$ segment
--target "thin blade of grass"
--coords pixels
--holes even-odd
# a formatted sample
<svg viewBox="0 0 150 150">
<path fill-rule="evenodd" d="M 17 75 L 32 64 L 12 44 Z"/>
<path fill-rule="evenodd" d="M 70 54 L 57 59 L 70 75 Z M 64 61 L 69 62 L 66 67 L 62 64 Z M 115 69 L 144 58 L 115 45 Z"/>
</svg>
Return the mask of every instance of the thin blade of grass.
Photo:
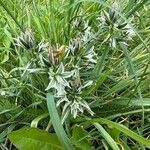
<svg viewBox="0 0 150 150">
<path fill-rule="evenodd" d="M 106 131 L 99 123 L 94 123 L 93 125 L 95 126 L 102 135 L 103 137 L 107 142 L 113 150 L 120 150 L 120 149 L 117 145 L 115 141 L 113 139 Z"/>
<path fill-rule="evenodd" d="M 107 125 L 112 127 L 120 131 L 128 136 L 133 139 L 140 143 L 144 144 L 146 147 L 150 148 L 150 140 L 147 139 L 143 137 L 132 131 L 125 126 L 121 124 L 114 122 L 104 118 L 100 118 L 96 119 L 91 119 L 87 121 L 91 123 L 93 123 L 91 124 L 98 122 L 98 123 L 107 124 Z"/>
<path fill-rule="evenodd" d="M 61 144 L 63 145 L 66 150 L 72 150 L 74 149 L 69 138 L 68 138 L 66 133 L 65 132 L 63 128 L 58 114 L 56 109 L 56 105 L 55 104 L 53 95 L 52 95 L 48 93 L 47 96 L 47 104 L 51 120 L 54 128 L 59 140 L 60 140 Z"/>
<path fill-rule="evenodd" d="M 121 47 L 123 51 L 127 62 L 128 62 L 129 68 L 131 72 L 131 73 L 134 77 L 135 84 L 137 87 L 137 91 L 139 99 L 141 102 L 141 106 L 143 111 L 142 116 L 142 126 L 144 123 L 144 110 L 143 99 L 140 86 L 139 83 L 139 79 L 138 79 L 136 71 L 133 63 L 130 56 L 127 48 L 124 44 L 120 43 L 120 47 Z"/>
<path fill-rule="evenodd" d="M 23 32 L 24 31 L 22 27 L 13 15 L 2 1 L 3 0 L 0 0 L 0 4 L 11 17 L 17 25 L 21 30 Z"/>
</svg>

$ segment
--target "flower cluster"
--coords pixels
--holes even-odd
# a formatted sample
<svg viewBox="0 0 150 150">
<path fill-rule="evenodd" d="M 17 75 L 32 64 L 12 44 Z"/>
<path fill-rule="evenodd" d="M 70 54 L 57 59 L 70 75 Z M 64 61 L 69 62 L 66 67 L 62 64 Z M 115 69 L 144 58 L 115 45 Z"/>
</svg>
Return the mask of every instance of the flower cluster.
<svg viewBox="0 0 150 150">
<path fill-rule="evenodd" d="M 97 62 L 97 55 L 94 49 L 94 45 L 89 47 L 89 42 L 93 37 L 93 32 L 88 24 L 88 22 L 84 22 L 81 27 L 81 23 L 76 20 L 73 23 L 74 28 L 81 29 L 75 35 L 68 43 L 68 45 L 59 46 L 59 43 L 56 47 L 52 47 L 49 43 L 44 40 L 37 42 L 34 37 L 31 29 L 28 29 L 17 38 L 14 39 L 16 45 L 24 49 L 32 49 L 32 53 L 35 53 L 36 58 L 38 63 L 38 67 L 45 68 L 46 71 L 49 77 L 49 82 L 46 86 L 45 91 L 53 93 L 57 101 L 57 107 L 62 107 L 62 123 L 64 120 L 68 116 L 70 112 L 75 119 L 79 114 L 82 114 L 85 110 L 92 115 L 95 113 L 90 109 L 90 107 L 86 101 L 81 95 L 84 90 L 88 87 L 92 85 L 93 81 L 89 80 L 85 80 L 80 74 L 82 70 L 86 71 L 94 69 L 94 67 Z M 30 70 L 30 66 L 24 70 Z"/>
<path fill-rule="evenodd" d="M 99 27 L 101 30 L 100 36 L 101 36 L 105 37 L 103 41 L 104 42 L 109 42 L 110 47 L 112 48 L 116 48 L 117 44 L 117 42 L 122 42 L 126 44 L 128 43 L 126 42 L 132 40 L 132 39 L 135 35 L 135 33 L 132 26 L 132 19 L 131 19 L 127 22 L 128 21 L 123 21 L 124 19 L 120 16 L 121 12 L 120 11 L 119 5 L 116 0 L 108 11 L 102 11 L 100 16 L 96 19 L 99 21 Z"/>
<path fill-rule="evenodd" d="M 59 44 L 51 46 L 49 43 L 44 40 L 37 42 L 34 37 L 32 30 L 28 29 L 17 38 L 14 39 L 17 46 L 18 46 L 24 49 L 31 49 L 36 51 L 33 52 L 36 59 L 36 65 L 34 65 L 45 69 L 47 74 L 49 77 L 49 82 L 45 88 L 46 91 L 53 93 L 53 94 L 57 100 L 57 106 L 61 107 L 62 113 L 63 122 L 70 112 L 74 118 L 83 113 L 85 110 L 92 115 L 94 114 L 89 105 L 82 95 L 93 83 L 93 81 L 88 79 L 81 75 L 90 71 L 94 70 L 98 59 L 97 55 L 97 51 L 95 47 L 95 43 L 101 41 L 98 39 L 102 39 L 101 44 L 105 43 L 105 42 L 109 43 L 112 48 L 116 48 L 117 42 L 121 41 L 125 43 L 132 38 L 135 34 L 132 28 L 131 23 L 124 21 L 120 16 L 120 11 L 118 3 L 115 1 L 112 6 L 108 11 L 102 11 L 100 16 L 96 18 L 99 22 L 98 31 L 94 31 L 89 24 L 90 21 L 86 19 L 81 15 L 77 17 L 72 19 L 71 23 L 72 27 L 72 32 L 70 39 L 66 45 L 59 45 Z"/>
</svg>

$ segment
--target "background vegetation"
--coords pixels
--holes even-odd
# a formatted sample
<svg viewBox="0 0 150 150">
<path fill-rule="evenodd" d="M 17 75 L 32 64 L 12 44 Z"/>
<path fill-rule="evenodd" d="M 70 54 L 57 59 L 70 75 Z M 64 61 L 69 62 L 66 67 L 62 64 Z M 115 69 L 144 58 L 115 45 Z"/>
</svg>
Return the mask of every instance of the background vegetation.
<svg viewBox="0 0 150 150">
<path fill-rule="evenodd" d="M 109 0 L 105 1 L 99 0 L 54 0 L 0 0 L 0 104 L 0 148 L 3 150 L 37 150 L 64 149 L 71 150 L 73 149 L 90 150 L 94 149 L 99 150 L 103 149 L 124 150 L 136 150 L 140 149 L 144 150 L 150 148 L 150 97 L 149 93 L 150 89 L 150 66 L 149 68 L 150 54 L 149 38 L 150 30 L 150 19 L 149 14 L 150 8 L 148 0 L 127 0 L 113 1 Z"/>
</svg>

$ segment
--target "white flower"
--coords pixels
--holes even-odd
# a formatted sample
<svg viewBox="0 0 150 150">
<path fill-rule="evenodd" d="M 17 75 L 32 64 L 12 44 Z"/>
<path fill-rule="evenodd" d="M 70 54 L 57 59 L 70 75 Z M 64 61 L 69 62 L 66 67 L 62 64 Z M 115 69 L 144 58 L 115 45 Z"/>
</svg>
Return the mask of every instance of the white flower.
<svg viewBox="0 0 150 150">
<path fill-rule="evenodd" d="M 66 71 L 65 73 L 64 69 L 64 65 L 61 63 L 59 67 L 56 72 L 53 72 L 53 70 L 50 70 L 49 74 L 50 82 L 48 86 L 45 90 L 48 90 L 53 88 L 57 90 L 57 96 L 60 96 L 65 94 L 65 87 L 69 87 L 70 89 L 70 87 L 69 83 L 66 79 L 70 77 L 74 74 L 74 71 Z"/>
<path fill-rule="evenodd" d="M 79 37 L 75 39 L 74 39 L 69 42 L 69 47 L 68 45 L 69 54 L 71 52 L 73 55 L 79 51 L 81 46 L 81 41 Z M 66 55 L 66 57 L 67 57 L 67 56 Z"/>
<path fill-rule="evenodd" d="M 91 109 L 86 101 L 82 100 L 82 98 L 80 97 L 75 97 L 74 101 L 72 101 L 74 102 L 70 104 L 71 113 L 75 119 L 77 117 L 78 113 L 83 113 L 84 111 L 84 109 L 88 111 L 93 117 L 94 113 Z"/>
<path fill-rule="evenodd" d="M 38 52 L 41 52 L 41 50 L 44 50 L 49 48 L 49 42 L 46 42 L 45 44 L 44 38 L 37 46 L 36 48 Z"/>
<path fill-rule="evenodd" d="M 65 115 L 66 117 L 66 112 L 67 114 L 69 110 L 70 112 L 73 116 L 73 118 L 76 118 L 79 113 L 82 113 L 80 114 L 84 113 L 84 109 L 85 110 L 93 116 L 94 114 L 94 113 L 89 106 L 87 102 L 82 99 L 81 97 L 77 96 L 74 97 L 73 101 L 69 101 L 67 97 L 66 96 L 62 99 L 64 100 L 60 99 L 61 102 L 65 102 L 64 106 L 63 107 L 62 116 L 63 120 Z M 60 106 L 60 102 L 58 102 L 59 104 Z"/>
<path fill-rule="evenodd" d="M 94 46 L 92 46 L 86 53 L 86 55 L 84 57 L 88 59 L 89 62 L 93 63 L 97 63 L 97 59 L 96 61 L 97 57 L 97 55 L 94 51 Z M 95 58 L 96 56 L 96 60 Z"/>
<path fill-rule="evenodd" d="M 119 14 L 119 5 L 116 0 L 114 1 L 116 2 L 114 2 L 109 10 L 109 16 L 110 20 L 114 23 L 118 20 Z"/>
<path fill-rule="evenodd" d="M 72 28 L 77 28 L 78 27 L 80 22 L 79 18 L 78 18 L 74 19 L 74 20 L 72 24 Z"/>
<path fill-rule="evenodd" d="M 87 51 L 86 52 L 84 55 L 83 60 L 82 64 L 83 62 L 83 66 L 85 66 L 89 69 L 94 67 L 94 66 L 97 62 L 97 55 L 94 50 L 94 46 L 93 46 Z"/>
<path fill-rule="evenodd" d="M 80 112 L 83 113 L 83 109 L 79 103 L 79 101 L 78 103 L 75 99 L 74 101 L 70 106 L 71 110 L 71 114 L 72 114 L 74 118 L 76 118 L 78 113 Z"/>
<path fill-rule="evenodd" d="M 25 33 L 22 32 L 21 34 L 22 35 L 16 38 L 14 38 L 16 45 L 23 48 L 28 49 L 32 48 L 34 45 L 34 37 L 33 33 L 31 29 L 26 29 Z"/>
<path fill-rule="evenodd" d="M 136 34 L 133 29 L 131 25 L 129 23 L 122 29 L 124 29 L 127 35 L 127 39 L 130 40 L 132 40 L 132 36 L 133 38 Z"/>
<path fill-rule="evenodd" d="M 92 36 L 91 27 L 87 25 L 86 29 L 83 34 L 82 37 L 83 42 L 85 42 L 85 43 L 89 41 Z"/>
<path fill-rule="evenodd" d="M 114 49 L 116 48 L 116 39 L 112 37 L 113 38 L 110 38 L 109 42 L 110 40 L 110 47 Z"/>
<path fill-rule="evenodd" d="M 77 89 L 78 93 L 81 94 L 83 89 L 87 87 L 92 85 L 93 83 L 93 81 L 92 80 L 88 80 L 90 81 L 86 81 L 83 85 L 80 85 Z"/>
</svg>

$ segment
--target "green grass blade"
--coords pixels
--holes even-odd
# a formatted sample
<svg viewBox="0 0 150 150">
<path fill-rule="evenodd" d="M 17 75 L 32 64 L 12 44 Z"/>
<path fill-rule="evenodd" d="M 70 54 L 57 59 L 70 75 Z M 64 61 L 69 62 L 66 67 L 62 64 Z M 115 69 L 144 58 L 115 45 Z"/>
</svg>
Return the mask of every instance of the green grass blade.
<svg viewBox="0 0 150 150">
<path fill-rule="evenodd" d="M 102 135 L 103 137 L 107 142 L 113 150 L 120 150 L 116 143 L 113 139 L 106 131 L 99 123 L 94 123 L 93 125 L 95 126 Z"/>
<path fill-rule="evenodd" d="M 61 144 L 63 145 L 66 150 L 72 150 L 74 149 L 69 138 L 67 136 L 63 128 L 58 114 L 57 111 L 55 104 L 53 95 L 52 95 L 48 93 L 47 96 L 47 104 L 51 120 L 54 128 L 59 140 L 60 140 Z"/>
<path fill-rule="evenodd" d="M 129 115 L 133 115 L 139 113 L 140 113 L 144 110 L 140 109 L 136 109 L 138 110 L 135 110 L 123 113 L 118 113 L 114 115 L 112 115 L 106 118 L 111 119 L 112 119 L 122 116 Z M 145 113 L 150 113 L 150 109 L 148 108 L 149 109 L 146 108 L 144 109 Z"/>
<path fill-rule="evenodd" d="M 37 117 L 33 120 L 32 119 L 31 126 L 32 127 L 33 127 L 37 128 L 38 126 L 39 121 L 49 116 L 49 114 L 47 113 L 45 113 Z"/>
<path fill-rule="evenodd" d="M 121 98 L 117 99 L 116 98 L 113 102 L 112 100 L 112 104 L 115 104 L 127 106 L 132 106 L 141 107 L 142 106 L 140 101 L 138 100 L 140 99 L 131 98 L 133 99 L 125 98 Z M 150 98 L 143 98 L 143 104 L 146 108 L 146 106 L 149 107 L 150 107 Z"/>
<path fill-rule="evenodd" d="M 87 96 L 94 93 L 104 82 L 108 77 L 111 73 L 112 71 L 113 70 L 109 70 L 107 71 L 100 76 L 94 84 L 93 82 L 93 85 L 86 91 L 85 92 L 86 97 Z"/>
<path fill-rule="evenodd" d="M 133 76 L 134 76 L 135 84 L 137 87 L 137 91 L 139 99 L 141 102 L 142 109 L 143 111 L 142 116 L 143 114 L 142 118 L 143 116 L 142 120 L 142 124 L 144 124 L 144 110 L 143 99 L 140 86 L 139 84 L 139 80 L 137 76 L 137 73 L 136 73 L 134 65 L 129 54 L 127 47 L 123 44 L 120 43 L 120 47 L 121 47 L 123 51 L 127 62 L 128 62 L 129 68 Z"/>
<path fill-rule="evenodd" d="M 133 7 L 133 8 L 133 9 L 130 10 L 132 11 L 128 11 L 126 15 L 127 17 L 131 17 L 129 16 L 134 15 L 132 14 L 136 12 L 140 10 L 139 9 L 143 7 L 143 5 L 144 5 L 150 0 L 144 0 L 138 4 L 137 5 L 135 1 L 133 4 L 131 8 Z M 136 5 L 134 6 L 136 7 L 134 7 L 133 6 Z"/>
<path fill-rule="evenodd" d="M 121 124 L 114 122 L 104 118 L 100 118 L 96 119 L 92 119 L 87 122 L 91 122 L 92 124 L 98 122 L 103 124 L 107 124 L 107 125 L 112 127 L 115 128 L 128 136 L 133 139 L 137 141 L 138 142 L 143 144 L 149 148 L 150 148 L 150 140 L 147 139 L 143 137 L 132 131 L 125 126 Z"/>
<path fill-rule="evenodd" d="M 24 31 L 22 27 L 13 15 L 2 1 L 3 0 L 0 0 L 0 4 L 11 17 L 15 22 L 19 28 L 20 28 L 22 32 Z"/>
<path fill-rule="evenodd" d="M 44 38 L 47 38 L 47 34 L 45 30 L 47 29 L 45 28 L 44 27 L 44 26 L 41 20 L 40 15 L 40 9 L 39 11 L 38 6 L 34 0 L 33 3 L 33 8 L 35 15 L 33 15 L 34 20 L 38 28 L 38 29 Z"/>
<path fill-rule="evenodd" d="M 121 81 L 120 81 L 106 92 L 107 93 L 103 93 L 105 94 L 101 96 L 105 97 L 103 98 L 106 98 L 112 94 L 113 93 L 118 92 L 126 88 L 128 88 L 128 86 L 132 84 L 133 81 L 129 78 L 128 78 L 126 79 L 125 79 Z"/>
<path fill-rule="evenodd" d="M 109 50 L 109 48 L 105 48 L 107 49 L 103 52 L 102 57 L 100 57 L 96 65 L 95 70 L 98 75 L 102 70 L 104 66 L 106 57 L 107 57 Z"/>
</svg>

